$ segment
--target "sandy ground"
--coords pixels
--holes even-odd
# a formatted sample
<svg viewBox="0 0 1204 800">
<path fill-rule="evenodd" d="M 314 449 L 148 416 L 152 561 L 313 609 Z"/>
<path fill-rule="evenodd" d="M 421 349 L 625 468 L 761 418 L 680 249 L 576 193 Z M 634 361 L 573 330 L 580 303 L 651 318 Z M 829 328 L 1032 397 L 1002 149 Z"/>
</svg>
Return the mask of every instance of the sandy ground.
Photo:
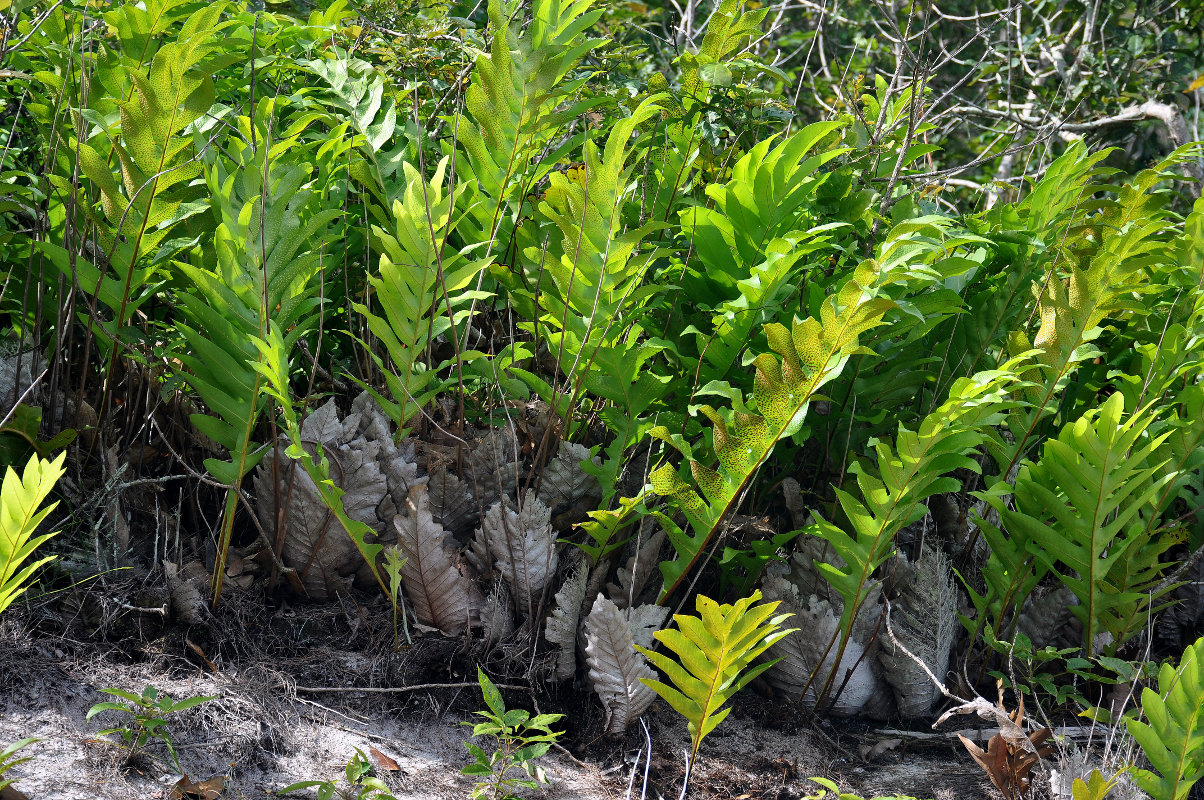
<svg viewBox="0 0 1204 800">
<path fill-rule="evenodd" d="M 316 633 L 311 641 L 296 637 L 302 657 L 239 657 L 232 641 L 206 641 L 210 651 L 232 654 L 213 663 L 186 644 L 205 632 L 172 628 L 136 632 L 121 642 L 85 637 L 73 626 L 57 632 L 17 612 L 0 621 L 0 744 L 31 736 L 41 739 L 21 753 L 32 758 L 8 774 L 30 800 L 167 800 L 178 778 L 161 747 L 151 747 L 149 757 L 124 765 L 123 752 L 98 738 L 98 730 L 120 723 L 112 711 L 85 721 L 88 708 L 109 698 L 99 690 L 109 686 L 138 691 L 149 683 L 176 698 L 212 694 L 216 699 L 173 717 L 169 728 L 184 771 L 194 780 L 225 776 L 225 798 L 268 798 L 293 781 L 338 778 L 355 751 L 373 748 L 396 763 L 397 769 L 376 771 L 398 798 L 467 799 L 473 780 L 458 773 L 469 759 L 463 743 L 469 731 L 462 725 L 482 703 L 475 685 L 393 694 L 305 690 L 360 686 L 392 686 L 465 680 L 465 665 L 430 670 L 447 649 L 418 642 L 407 659 L 393 661 L 369 650 L 337 649 L 364 641 L 353 635 L 336 639 Z M 950 747 L 912 752 L 900 747 L 867 762 L 857 755 L 856 737 L 825 723 L 815 730 L 800 723 L 800 714 L 786 703 L 748 693 L 737 701 L 732 715 L 705 741 L 689 796 L 703 800 L 799 800 L 818 791 L 806 778 L 820 774 L 868 797 L 880 794 L 951 800 L 997 797 L 967 757 Z M 559 697 L 512 690 L 505 694 L 510 705 L 566 714 L 565 750 L 554 750 L 544 759 L 551 785 L 540 791 L 521 793 L 532 800 L 549 800 L 676 797 L 688 738 L 684 722 L 660 702 L 646 714 L 647 736 L 639 725 L 620 743 L 598 739 L 602 711 L 586 692 L 562 691 Z"/>
</svg>

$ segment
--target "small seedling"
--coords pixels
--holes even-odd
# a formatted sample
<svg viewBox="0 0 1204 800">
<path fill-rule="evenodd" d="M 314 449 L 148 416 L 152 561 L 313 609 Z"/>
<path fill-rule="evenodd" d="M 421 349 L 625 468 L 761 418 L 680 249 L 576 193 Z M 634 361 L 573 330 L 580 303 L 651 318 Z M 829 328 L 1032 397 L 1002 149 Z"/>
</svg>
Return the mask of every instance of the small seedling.
<svg viewBox="0 0 1204 800">
<path fill-rule="evenodd" d="M 215 698 L 211 696 L 187 698 L 176 702 L 168 695 L 159 693 L 158 689 L 148 684 L 140 695 L 114 688 L 105 688 L 100 691 L 126 701 L 126 703 L 107 701 L 92 706 L 85 717 L 89 720 L 103 711 L 114 711 L 127 713 L 130 718 L 127 724 L 102 730 L 99 735 L 118 734 L 121 739 L 121 744 L 127 751 L 127 763 L 143 750 L 152 739 L 158 740 L 164 744 L 177 771 L 182 772 L 177 754 L 166 727 L 168 715 L 189 709 Z"/>
<path fill-rule="evenodd" d="M 462 774 L 480 777 L 471 794 L 472 800 L 522 800 L 511 791 L 516 788 L 536 789 L 542 783 L 547 783 L 545 772 L 535 761 L 547 753 L 551 746 L 563 732 L 553 732 L 549 726 L 562 718 L 562 714 L 541 714 L 531 718 L 526 710 L 518 709 L 507 710 L 499 691 L 478 666 L 478 679 L 488 710 L 475 712 L 487 720 L 474 724 L 473 736 L 490 736 L 496 743 L 495 751 L 490 755 L 469 740 L 464 744 L 476 761 L 462 768 Z M 515 768 L 521 769 L 527 778 L 512 777 L 508 774 Z"/>
<path fill-rule="evenodd" d="M 14 779 L 5 779 L 4 774 L 17 765 L 31 759 L 29 757 L 15 758 L 16 753 L 25 747 L 40 740 L 35 738 L 24 738 L 15 742 L 0 752 L 0 791 L 14 784 Z"/>
<path fill-rule="evenodd" d="M 280 795 L 292 794 L 311 788 L 317 788 L 316 800 L 332 800 L 336 797 L 340 800 L 397 800 L 382 781 L 371 775 L 373 767 L 364 753 L 357 748 L 355 754 L 345 767 L 344 776 L 348 785 L 346 789 L 337 786 L 337 780 L 317 781 L 304 781 L 293 784 L 279 791 Z"/>
</svg>

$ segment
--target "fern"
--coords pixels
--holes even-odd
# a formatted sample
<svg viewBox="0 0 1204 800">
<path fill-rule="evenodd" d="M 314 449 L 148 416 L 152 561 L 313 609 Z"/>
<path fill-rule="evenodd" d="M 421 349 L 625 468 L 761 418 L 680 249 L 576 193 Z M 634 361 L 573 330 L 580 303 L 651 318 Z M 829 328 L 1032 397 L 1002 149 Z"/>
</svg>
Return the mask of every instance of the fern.
<svg viewBox="0 0 1204 800">
<path fill-rule="evenodd" d="M 1111 653 L 1145 624 L 1144 609 L 1162 593 L 1154 589 L 1163 566 L 1158 557 L 1172 544 L 1171 538 L 1157 535 L 1156 523 L 1168 498 L 1163 489 L 1176 476 L 1161 473 L 1161 463 L 1151 463 L 1168 433 L 1152 437 L 1146 435 L 1155 418 L 1146 408 L 1125 417 L 1123 396 L 1117 392 L 1098 409 L 1063 429 L 1057 438 L 1046 442 L 1040 462 L 1022 467 L 1015 484 L 1016 511 L 1002 511 L 1003 527 L 1020 531 L 1029 541 L 1029 550 L 1073 592 L 1080 604 L 1070 609 L 1083 625 L 1083 645 L 1088 654 L 1100 653 L 1096 637 L 1105 632 L 1112 637 L 1104 652 Z"/>
<path fill-rule="evenodd" d="M 959 469 L 977 472 L 980 465 L 970 456 L 985 438 L 984 430 L 1000 421 L 1007 406 L 1006 390 L 1015 379 L 1011 370 L 1007 368 L 957 380 L 951 389 L 949 399 L 925 418 L 914 432 L 900 427 L 894 447 L 881 441 L 876 444 L 876 475 L 868 464 L 857 463 L 849 470 L 856 475 L 860 500 L 847 491 L 836 489 L 841 511 L 847 519 L 850 532 L 820 517 L 813 532 L 828 542 L 844 566 L 816 562 L 816 567 L 843 599 L 838 635 L 839 647 L 834 663 L 840 663 L 858 613 L 875 586 L 871 576 L 894 551 L 894 539 L 899 530 L 928 513 L 923 500 L 936 494 L 958 491 L 961 482 L 948 474 Z M 835 671 L 825 677 L 824 687 L 818 694 L 817 704 L 823 703 L 836 677 Z"/>
<path fill-rule="evenodd" d="M 701 410 L 714 423 L 714 445 L 720 468 L 715 470 L 694 459 L 691 447 L 681 436 L 673 436 L 662 426 L 649 432 L 683 453 L 698 489 L 692 488 L 669 463 L 658 467 L 651 475 L 653 491 L 670 499 L 684 514 L 693 533 L 687 533 L 662 514 L 661 520 L 676 550 L 677 557 L 660 565 L 665 581 L 661 602 L 673 594 L 701 557 L 711 538 L 736 507 L 752 476 L 771 454 L 778 441 L 801 430 L 808 406 L 820 388 L 838 374 L 851 355 L 860 351 L 858 336 L 879 324 L 892 303 L 873 294 L 876 273 L 872 262 L 865 264 L 843 288 L 824 303 L 820 319 L 811 318 L 794 324 L 793 331 L 775 322 L 765 327 L 770 346 L 781 359 L 764 352 L 754 360 L 756 371 L 753 396 L 756 412 L 736 412 L 729 421 L 708 405 Z"/>
<path fill-rule="evenodd" d="M 0 496 L 0 614 L 27 590 L 30 579 L 38 568 L 54 559 L 51 555 L 28 563 L 38 547 L 57 534 L 56 532 L 34 536 L 37 529 L 53 509 L 57 506 L 57 502 L 43 508 L 42 504 L 64 472 L 63 465 L 66 456 L 64 452 L 53 461 L 45 460 L 36 455 L 32 456 L 25 467 L 23 474 L 19 476 L 11 466 L 6 469 Z"/>
<path fill-rule="evenodd" d="M 680 285 L 695 304 L 713 309 L 704 329 L 695 332 L 696 350 L 702 359 L 699 383 L 726 379 L 729 370 L 760 325 L 772 319 L 789 291 L 794 291 L 800 261 L 823 248 L 833 232 L 847 226 L 843 223 L 819 224 L 808 207 L 828 175 L 816 172 L 825 164 L 845 152 L 847 148 L 830 148 L 811 154 L 818 144 L 839 129 L 841 123 L 829 122 L 810 125 L 774 147 L 772 138 L 758 143 L 732 167 L 732 178 L 725 184 L 708 186 L 707 193 L 714 206 L 697 205 L 681 212 L 683 231 L 688 234 L 697 254 L 697 265 L 684 270 Z"/>
<path fill-rule="evenodd" d="M 663 653 L 636 646 L 671 682 L 672 686 L 660 680 L 642 679 L 643 683 L 653 689 L 687 720 L 691 746 L 685 782 L 689 782 L 690 767 L 696 759 L 702 740 L 726 718 L 731 709 L 725 706 L 732 696 L 775 662 L 771 661 L 753 665 L 754 661 L 772 645 L 794 631 L 781 629 L 781 625 L 790 614 L 772 616 L 779 603 L 771 602 L 753 606 L 762 598 L 759 591 L 730 605 L 721 605 L 701 594 L 695 599 L 698 616 L 674 615 L 677 629 L 659 630 L 654 637 L 676 655 L 676 660 Z"/>
<path fill-rule="evenodd" d="M 191 280 L 193 289 L 178 296 L 186 323 L 177 324 L 190 350 L 177 356 L 189 370 L 186 379 L 212 413 L 192 415 L 193 425 L 227 450 L 231 460 L 206 459 L 205 466 L 214 477 L 231 488 L 226 500 L 218 544 L 218 565 L 214 572 L 214 598 L 219 597 L 241 481 L 265 453 L 252 439 L 266 398 L 264 377 L 257 365 L 263 356 L 255 341 L 267 342 L 271 322 L 281 331 L 281 353 L 293 352 L 300 337 L 315 320 L 317 275 L 321 248 L 330 240 L 325 226 L 340 213 L 335 210 L 313 211 L 314 190 L 303 187 L 311 169 L 303 162 L 308 154 L 296 136 L 269 143 L 267 121 L 275 102 L 266 100 L 256 111 L 255 121 L 240 117 L 239 124 L 248 135 L 226 143 L 236 160 L 231 169 L 220 159 L 207 172 L 207 181 L 220 222 L 214 240 L 216 264 L 213 268 L 181 263 L 178 269 Z M 253 125 L 258 135 L 249 135 Z"/>
<path fill-rule="evenodd" d="M 77 168 L 98 191 L 101 213 L 96 218 L 104 254 L 95 264 L 52 243 L 41 243 L 41 251 L 84 291 L 109 310 L 112 319 L 89 316 L 89 324 L 96 323 L 110 343 L 128 338 L 127 324 L 140 307 L 157 294 L 163 280 L 164 253 L 158 251 L 180 221 L 200 210 L 201 206 L 183 202 L 190 197 L 189 184 L 201 174 L 204 165 L 185 130 L 209 111 L 215 98 L 209 57 L 217 47 L 221 6 L 209 5 L 194 12 L 184 23 L 175 40 L 159 46 L 145 71 L 140 62 L 113 67 L 117 81 L 130 80 L 130 95 L 118 98 L 119 121 L 95 139 L 66 143 L 67 150 L 77 154 Z M 152 44 L 134 26 L 158 24 L 136 12 L 114 12 L 121 27 L 133 41 L 143 40 L 144 50 Z M 118 350 L 111 351 L 108 368 L 111 372 Z M 159 3 L 160 12 L 167 12 L 173 4 Z"/>
<path fill-rule="evenodd" d="M 590 469 L 602 484 L 604 508 L 613 498 L 626 453 L 652 426 L 646 413 L 665 395 L 669 379 L 650 369 L 662 346 L 647 342 L 638 321 L 656 287 L 644 285 L 646 273 L 660 252 L 643 246 L 644 237 L 660 226 L 651 224 L 628 230 L 624 227 L 623 210 L 637 187 L 632 178 L 631 140 L 638 127 L 658 113 L 655 95 L 613 126 L 602 152 L 588 139 L 584 146 L 584 167 L 573 179 L 554 172 L 540 211 L 556 224 L 561 239 L 547 248 L 530 248 L 525 254 L 531 269 L 544 272 L 537 296 L 515 285 L 511 295 L 526 296 L 531 304 L 546 309 L 531 329 L 545 338 L 569 385 L 570 408 L 586 389 L 610 403 L 600 416 L 614 435 L 600 467 Z"/>
<path fill-rule="evenodd" d="M 444 547 L 444 530 L 432 519 L 425 485 L 411 487 L 406 503 L 407 514 L 395 516 L 394 523 L 398 536 L 398 546 L 406 558 L 401 571 L 402 578 L 416 615 L 421 622 L 436 626 L 449 635 L 459 634 L 478 622 L 484 601 L 476 585 L 456 568 L 453 554 Z"/>
<path fill-rule="evenodd" d="M 1057 411 L 1059 395 L 1080 363 L 1099 354 L 1092 342 L 1101 334 L 1100 325 L 1109 314 L 1141 313 L 1143 308 L 1131 299 L 1146 281 L 1149 268 L 1169 258 L 1170 251 L 1164 239 L 1169 214 L 1151 192 L 1165 177 L 1165 167 L 1182 156 L 1175 153 L 1160 166 L 1143 172 L 1121 189 L 1116 203 L 1104 203 L 1104 211 L 1089 220 L 1063 245 L 1071 262 L 1062 278 L 1054 264 L 1038 292 L 1036 314 L 1041 322 L 1031 343 L 1025 331 L 1013 331 L 1009 343 L 1013 353 L 1038 349 L 1032 383 L 1023 393 L 1028 405 L 1026 412 L 1008 418 L 1009 439 L 996 438 L 989 448 L 999 467 L 999 476 L 1007 476 L 1039 435 L 1038 427 Z M 1085 195 L 1100 189 L 1083 185 L 1088 178 L 1097 176 L 1098 171 L 1083 172 L 1081 165 L 1097 163 L 1106 153 L 1084 158 L 1081 147 L 1074 147 L 1055 164 L 1064 174 L 1077 160 L 1081 163 L 1073 183 Z"/>
<path fill-rule="evenodd" d="M 533 158 L 549 143 L 562 124 L 580 115 L 592 103 L 568 103 L 588 77 L 568 78 L 581 59 L 606 40 L 585 38 L 585 32 L 602 16 L 602 10 L 589 11 L 593 0 L 537 0 L 531 5 L 530 20 L 526 27 L 507 0 L 489 0 L 488 11 L 492 41 L 488 54 L 479 55 L 465 97 L 469 119 L 457 124 L 458 143 L 466 155 L 465 163 L 456 169 L 474 189 L 468 200 L 467 241 L 489 244 L 491 254 L 496 241 L 507 249 L 520 216 L 523 193 L 551 170 L 560 154 L 540 159 Z"/>
<path fill-rule="evenodd" d="M 488 296 L 464 288 L 474 282 L 488 263 L 446 246 L 446 239 L 459 223 L 454 207 L 464 185 L 449 194 L 443 191 L 448 158 L 439 163 L 429 184 L 409 162 L 402 165 L 407 182 L 403 197 L 392 204 L 393 228 L 388 231 L 373 225 L 373 232 L 383 249 L 378 276 L 368 278 L 384 316 L 377 315 L 365 304 L 353 304 L 388 352 L 392 369 L 383 370 L 391 401 L 363 383 L 405 436 L 405 426 L 431 401 L 441 385 L 428 362 L 427 349 L 436 338 L 451 331 L 466 312 L 462 308 L 470 301 Z"/>
<path fill-rule="evenodd" d="M 17 753 L 24 748 L 42 740 L 32 737 L 28 737 L 16 741 L 0 750 L 0 791 L 15 798 L 25 797 L 24 795 L 11 788 L 16 779 L 5 778 L 5 773 L 17 766 L 30 760 L 33 756 L 16 757 Z"/>
<path fill-rule="evenodd" d="M 1177 668 L 1165 663 L 1158 674 L 1158 690 L 1148 687 L 1142 689 L 1141 704 L 1147 722 L 1126 718 L 1126 726 L 1156 771 L 1134 770 L 1137 785 L 1155 800 L 1186 800 L 1193 786 L 1204 776 L 1204 638 L 1186 649 Z"/>
<path fill-rule="evenodd" d="M 315 59 L 304 63 L 307 68 L 329 85 L 328 104 L 343 113 L 329 115 L 328 123 L 332 139 L 351 131 L 350 144 L 357 155 L 350 163 L 351 174 L 370 191 L 376 202 L 372 212 L 392 209 L 402 193 L 412 182 L 404 172 L 404 158 L 410 144 L 398 124 L 396 101 L 386 95 L 388 81 L 367 62 L 347 56 L 343 51 L 335 50 L 336 58 Z"/>
</svg>

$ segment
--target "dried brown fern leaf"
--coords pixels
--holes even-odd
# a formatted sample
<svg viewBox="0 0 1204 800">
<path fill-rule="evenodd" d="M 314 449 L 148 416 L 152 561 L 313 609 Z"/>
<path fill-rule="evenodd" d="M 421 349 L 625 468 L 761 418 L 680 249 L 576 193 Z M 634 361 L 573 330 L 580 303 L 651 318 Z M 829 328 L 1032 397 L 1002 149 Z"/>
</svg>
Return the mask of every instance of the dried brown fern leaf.
<svg viewBox="0 0 1204 800">
<path fill-rule="evenodd" d="M 626 608 L 635 603 L 644 591 L 649 579 L 656 571 L 659 560 L 659 554 L 665 539 L 664 531 L 659 529 L 638 546 L 625 565 L 617 570 L 617 583 L 608 583 L 607 590 L 609 595 L 619 608 Z"/>
<path fill-rule="evenodd" d="M 430 508 L 434 520 L 454 536 L 461 541 L 463 536 L 474 527 L 479 517 L 479 510 L 469 487 L 444 465 L 431 466 L 428 480 Z"/>
<path fill-rule="evenodd" d="M 563 681 L 572 678 L 576 671 L 577 634 L 579 625 L 581 608 L 584 601 L 589 573 L 588 564 L 583 560 L 569 575 L 555 596 L 555 605 L 545 624 L 545 636 L 548 642 L 557 646 L 554 676 L 556 680 Z"/>
<path fill-rule="evenodd" d="M 598 479 L 584 470 L 583 463 L 591 461 L 589 449 L 582 445 L 561 440 L 556 456 L 547 463 L 541 475 L 539 487 L 539 497 L 549 508 L 558 509 L 572 506 L 580 500 L 587 497 L 600 498 L 602 493 Z M 596 457 L 591 460 L 594 465 L 600 465 L 601 461 Z"/>
<path fill-rule="evenodd" d="M 406 499 L 407 514 L 394 517 L 398 546 L 407 559 L 401 573 L 404 586 L 419 622 L 437 627 L 447 635 L 457 635 L 479 622 L 483 599 L 475 583 L 457 569 L 454 556 L 444 545 L 445 531 L 431 516 L 426 486 L 418 485 L 411 489 Z"/>
<path fill-rule="evenodd" d="M 550 525 L 551 510 L 532 495 L 528 495 L 521 509 L 516 511 L 503 502 L 495 503 L 483 516 L 479 538 L 483 538 L 494 561 L 493 567 L 511 586 L 517 611 L 525 618 L 533 614 L 538 605 L 544 588 L 554 574 L 559 562 L 556 546 L 556 537 Z"/>
<path fill-rule="evenodd" d="M 655 692 L 642 682 L 641 678 L 656 679 L 657 675 L 642 655 L 634 649 L 634 641 L 628 620 L 612 601 L 599 593 L 586 620 L 586 657 L 591 682 L 606 711 L 605 732 L 612 735 L 622 734 L 648 707 L 656 697 Z"/>
</svg>

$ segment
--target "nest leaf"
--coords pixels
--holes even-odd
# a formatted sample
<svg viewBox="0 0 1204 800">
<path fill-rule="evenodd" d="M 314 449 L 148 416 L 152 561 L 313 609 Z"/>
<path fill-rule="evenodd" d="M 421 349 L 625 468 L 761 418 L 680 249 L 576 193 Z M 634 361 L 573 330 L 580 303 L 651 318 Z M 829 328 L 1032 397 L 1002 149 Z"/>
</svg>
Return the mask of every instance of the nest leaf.
<svg viewBox="0 0 1204 800">
<path fill-rule="evenodd" d="M 518 461 L 519 449 L 517 437 L 512 427 L 508 426 L 503 428 L 493 428 L 484 433 L 476 442 L 463 468 L 463 477 L 472 488 L 473 495 L 479 502 L 481 507 L 489 507 L 505 496 L 512 496 L 517 484 L 520 465 Z"/>
<path fill-rule="evenodd" d="M 611 583 L 607 585 L 608 593 L 613 601 L 621 608 L 626 608 L 638 598 L 644 590 L 649 579 L 655 571 L 659 561 L 658 557 L 665 538 L 664 530 L 659 529 L 632 553 L 625 566 L 617 570 L 617 584 Z"/>
<path fill-rule="evenodd" d="M 555 596 L 555 605 L 545 624 L 545 636 L 550 643 L 558 647 L 554 671 L 555 680 L 562 681 L 572 678 L 576 671 L 576 644 L 581 608 L 584 602 L 589 572 L 588 566 L 583 560 L 563 583 L 560 590 Z"/>
<path fill-rule="evenodd" d="M 471 529 L 479 514 L 477 505 L 468 487 L 444 465 L 430 471 L 428 483 L 430 508 L 435 521 L 454 536 L 458 538 Z"/>
<path fill-rule="evenodd" d="M 897 597 L 894 602 L 893 629 L 900 643 L 924 663 L 933 674 L 941 676 L 946 673 L 957 627 L 957 594 L 947 557 L 939 550 L 925 548 L 919 561 L 913 564 L 900 555 L 895 569 Z M 883 677 L 893 688 L 898 709 L 903 718 L 914 718 L 927 715 L 936 701 L 942 696 L 922 667 L 901 651 L 887 637 L 878 656 L 883 668 Z"/>
<path fill-rule="evenodd" d="M 640 653 L 634 649 L 634 642 L 630 626 L 622 611 L 611 601 L 599 593 L 586 620 L 586 660 L 589 667 L 589 678 L 606 711 L 605 733 L 615 735 L 622 734 L 632 722 L 644 712 L 656 697 L 655 692 L 641 681 L 642 678 L 656 679 L 657 675 Z"/>
<path fill-rule="evenodd" d="M 559 562 L 555 534 L 550 524 L 551 510 L 534 496 L 528 496 L 521 509 L 517 511 L 502 502 L 495 503 L 485 514 L 477 540 L 483 539 L 494 562 L 493 567 L 510 585 L 518 612 L 525 617 L 534 612 L 544 588 L 554 574 Z"/>
<path fill-rule="evenodd" d="M 540 499 L 549 507 L 555 509 L 573 505 L 585 497 L 601 497 L 601 487 L 597 477 L 586 472 L 582 465 L 588 461 L 599 467 L 602 462 L 596 457 L 591 460 L 589 449 L 579 444 L 561 440 L 555 457 L 548 462 L 543 471 L 539 489 Z"/>
<path fill-rule="evenodd" d="M 873 701 L 882 687 L 881 681 L 870 666 L 872 659 L 867 657 L 865 642 L 871 639 L 859 637 L 860 621 L 869 615 L 863 611 L 854 624 L 853 634 L 837 664 L 839 641 L 824 655 L 829 642 L 839 627 L 840 610 L 813 594 L 802 597 L 797 588 L 778 572 L 768 571 L 762 587 L 763 595 L 767 601 L 780 601 L 779 613 L 792 613 L 791 624 L 799 627 L 795 633 L 776 642 L 766 653 L 766 659 L 779 659 L 765 673 L 765 678 L 774 688 L 792 699 L 800 698 L 806 706 L 815 706 L 817 694 L 834 670 L 833 691 L 844 681 L 844 687 L 828 712 L 835 716 L 854 716 Z M 817 674 L 814 680 L 810 680 L 813 671 Z M 867 607 L 873 608 L 872 597 Z"/>
<path fill-rule="evenodd" d="M 444 545 L 445 530 L 432 519 L 426 487 L 420 484 L 411 489 L 406 499 L 407 514 L 394 517 L 398 546 L 407 559 L 401 570 L 403 584 L 419 621 L 437 627 L 446 634 L 452 636 L 463 633 L 469 626 L 478 622 L 483 599 L 475 583 L 457 569 L 453 555 Z"/>
</svg>

